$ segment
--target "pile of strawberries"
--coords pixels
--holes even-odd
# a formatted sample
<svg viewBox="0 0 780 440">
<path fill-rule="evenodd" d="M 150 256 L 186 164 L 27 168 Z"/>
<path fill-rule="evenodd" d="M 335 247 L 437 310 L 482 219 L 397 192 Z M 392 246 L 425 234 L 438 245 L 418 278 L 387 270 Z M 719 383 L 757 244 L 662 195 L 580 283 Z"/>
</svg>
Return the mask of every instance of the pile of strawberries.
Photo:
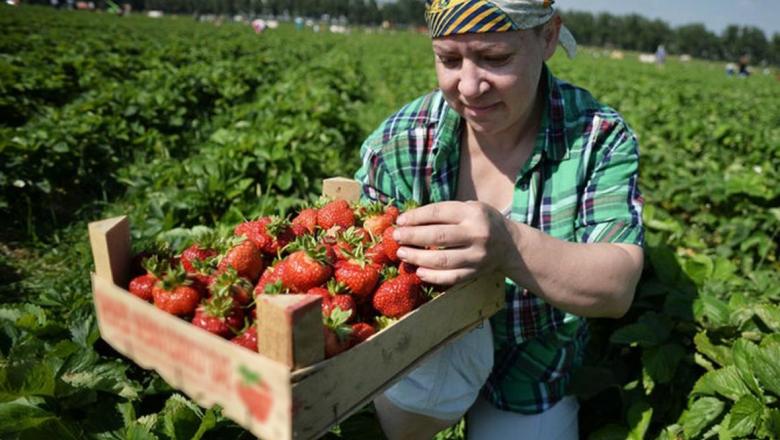
<svg viewBox="0 0 780 440">
<path fill-rule="evenodd" d="M 435 294 L 432 286 L 424 285 L 415 273 L 416 268 L 399 260 L 396 253 L 400 245 L 392 238 L 395 222 L 400 212 L 396 206 L 376 203 L 352 205 L 343 200 L 324 200 L 315 206 L 303 209 L 292 219 L 270 216 L 244 222 L 235 227 L 231 237 L 204 236 L 176 255 L 162 251 L 144 252 L 136 256 L 143 273 L 132 279 L 128 288 L 131 293 L 153 304 L 160 309 L 188 320 L 193 324 L 251 350 L 257 351 L 257 333 L 255 305 L 258 295 L 304 293 L 322 295 L 323 330 L 325 337 L 325 356 L 330 357 L 351 348 L 428 300 Z"/>
</svg>

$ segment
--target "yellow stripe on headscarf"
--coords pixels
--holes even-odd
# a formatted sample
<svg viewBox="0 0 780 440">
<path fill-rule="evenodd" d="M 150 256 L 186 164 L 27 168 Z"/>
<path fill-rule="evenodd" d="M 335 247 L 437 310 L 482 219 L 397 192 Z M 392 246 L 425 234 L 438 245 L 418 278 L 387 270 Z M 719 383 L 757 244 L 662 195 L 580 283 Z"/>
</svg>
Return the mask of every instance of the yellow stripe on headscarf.
<svg viewBox="0 0 780 440">
<path fill-rule="evenodd" d="M 453 22 L 450 25 L 444 32 L 445 35 L 452 33 L 457 26 L 467 17 L 472 13 L 481 7 L 483 5 L 480 3 L 476 3 L 466 10 L 460 12 L 460 16 Z"/>
<path fill-rule="evenodd" d="M 506 19 L 502 16 L 498 16 L 491 21 L 484 25 L 483 30 L 484 28 L 484 32 L 488 32 L 492 31 L 492 28 Z"/>
</svg>

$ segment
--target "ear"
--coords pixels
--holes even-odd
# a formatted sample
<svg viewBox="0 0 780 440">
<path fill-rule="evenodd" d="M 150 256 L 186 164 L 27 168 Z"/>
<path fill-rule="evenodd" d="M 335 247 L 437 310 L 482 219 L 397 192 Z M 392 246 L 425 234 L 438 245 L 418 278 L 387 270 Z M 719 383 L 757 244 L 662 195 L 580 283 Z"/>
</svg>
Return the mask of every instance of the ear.
<svg viewBox="0 0 780 440">
<path fill-rule="evenodd" d="M 556 13 L 545 25 L 542 32 L 542 37 L 544 41 L 544 57 L 545 61 L 549 60 L 553 55 L 558 45 L 560 29 L 562 24 L 562 20 L 559 14 Z"/>
</svg>

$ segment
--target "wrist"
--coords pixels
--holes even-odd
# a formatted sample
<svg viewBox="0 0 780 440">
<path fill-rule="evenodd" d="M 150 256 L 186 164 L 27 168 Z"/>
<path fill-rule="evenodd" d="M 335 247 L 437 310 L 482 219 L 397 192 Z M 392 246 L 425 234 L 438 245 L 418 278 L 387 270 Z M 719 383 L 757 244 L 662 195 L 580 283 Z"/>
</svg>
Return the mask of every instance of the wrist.
<svg viewBox="0 0 780 440">
<path fill-rule="evenodd" d="M 515 279 L 522 263 L 523 250 L 526 245 L 526 234 L 523 233 L 523 227 L 526 226 L 504 217 L 504 225 L 507 232 L 507 238 L 504 243 L 504 248 L 502 254 L 504 256 L 501 260 L 501 267 L 498 269 L 507 277 Z"/>
</svg>

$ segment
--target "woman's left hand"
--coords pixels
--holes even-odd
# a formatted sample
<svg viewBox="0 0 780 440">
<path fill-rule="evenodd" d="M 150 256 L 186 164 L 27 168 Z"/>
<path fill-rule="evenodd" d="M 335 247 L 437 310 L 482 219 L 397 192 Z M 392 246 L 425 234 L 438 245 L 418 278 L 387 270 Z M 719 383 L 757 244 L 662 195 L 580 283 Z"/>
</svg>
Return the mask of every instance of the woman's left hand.
<svg viewBox="0 0 780 440">
<path fill-rule="evenodd" d="M 501 270 L 506 260 L 513 257 L 515 251 L 506 220 L 498 210 L 484 203 L 473 201 L 466 202 L 448 201 L 428 205 L 408 211 L 398 218 L 394 238 L 402 245 L 397 254 L 401 260 L 418 266 L 417 275 L 425 282 L 440 285 L 451 285 L 474 278 L 484 273 Z"/>
</svg>

